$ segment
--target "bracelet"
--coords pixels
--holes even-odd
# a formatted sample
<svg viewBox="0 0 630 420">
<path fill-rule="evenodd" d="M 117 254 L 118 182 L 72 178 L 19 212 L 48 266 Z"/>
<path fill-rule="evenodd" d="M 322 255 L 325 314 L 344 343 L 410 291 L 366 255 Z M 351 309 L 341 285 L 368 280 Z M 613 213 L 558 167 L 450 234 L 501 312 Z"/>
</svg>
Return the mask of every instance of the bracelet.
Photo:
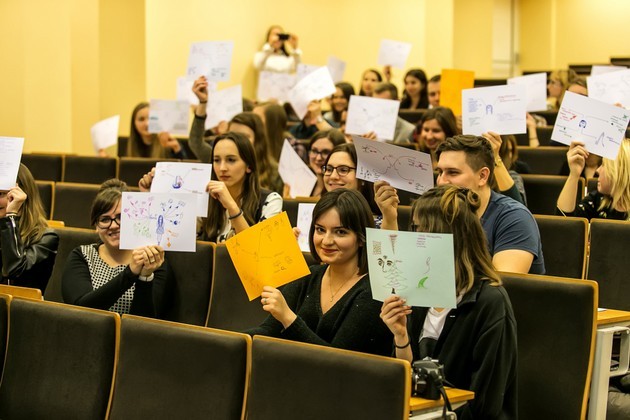
<svg viewBox="0 0 630 420">
<path fill-rule="evenodd" d="M 154 273 L 152 273 L 148 276 L 145 276 L 139 275 L 138 278 L 140 281 L 147 282 L 151 282 L 154 278 Z"/>
<path fill-rule="evenodd" d="M 242 208 L 241 208 L 238 213 L 232 216 L 229 216 L 228 214 L 228 220 L 232 220 L 237 218 L 241 216 L 243 213 L 243 212 Z"/>
<path fill-rule="evenodd" d="M 395 347 L 398 349 L 404 349 L 410 346 L 410 338 L 409 338 L 407 343 L 403 346 L 398 346 L 395 342 L 394 340 L 394 343 Z"/>
<path fill-rule="evenodd" d="M 199 101 L 200 104 L 205 104 L 209 101 L 205 100 L 207 101 Z"/>
</svg>

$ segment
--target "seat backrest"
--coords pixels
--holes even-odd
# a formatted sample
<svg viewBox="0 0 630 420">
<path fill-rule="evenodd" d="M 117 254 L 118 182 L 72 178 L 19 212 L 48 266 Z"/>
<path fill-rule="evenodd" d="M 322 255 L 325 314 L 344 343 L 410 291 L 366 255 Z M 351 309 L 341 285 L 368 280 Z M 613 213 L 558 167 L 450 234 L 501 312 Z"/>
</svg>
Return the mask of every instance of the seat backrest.
<svg viewBox="0 0 630 420">
<path fill-rule="evenodd" d="M 556 121 L 558 112 L 556 111 L 537 111 L 536 114 L 537 115 L 544 117 L 547 123 L 547 126 L 554 126 L 555 122 Z"/>
<path fill-rule="evenodd" d="M 165 319 L 172 321 L 195 325 L 204 326 L 207 318 L 212 284 L 215 243 L 197 241 L 195 253 L 181 252 L 166 252 L 166 258 L 173 272 L 175 281 L 172 299 L 173 304 L 165 315 Z"/>
<path fill-rule="evenodd" d="M 177 159 L 165 159 L 143 158 L 123 157 L 119 159 L 119 167 L 118 178 L 126 183 L 130 186 L 137 186 L 140 179 L 155 166 L 157 162 L 170 161 L 177 161 Z"/>
<path fill-rule="evenodd" d="M 566 161 L 566 153 L 568 149 L 567 147 L 540 146 L 542 147 L 518 147 L 519 160 L 523 161 L 529 165 L 532 171 L 532 174 L 549 175 L 559 175 L 563 165 Z"/>
<path fill-rule="evenodd" d="M 408 231 L 410 226 L 411 218 L 411 206 L 400 206 L 399 204 L 398 209 L 397 221 L 398 223 L 398 230 L 403 231 Z"/>
<path fill-rule="evenodd" d="M 8 316 L 10 309 L 10 303 L 13 296 L 6 294 L 0 294 L 0 379 L 3 371 L 7 341 L 9 322 Z"/>
<path fill-rule="evenodd" d="M 406 109 L 402 109 L 398 111 L 398 116 L 406 121 L 415 125 L 419 122 L 422 117 L 427 110 L 425 109 L 416 109 L 412 110 Z"/>
<path fill-rule="evenodd" d="M 44 294 L 45 300 L 57 302 L 63 302 L 61 281 L 65 265 L 69 255 L 75 248 L 81 245 L 94 243 L 98 241 L 98 234 L 93 230 L 63 227 L 65 228 L 55 228 L 55 231 L 59 237 L 59 243 L 55 262 L 52 273 Z"/>
<path fill-rule="evenodd" d="M 54 182 L 50 181 L 36 181 L 36 186 L 37 186 L 41 202 L 47 219 L 50 219 L 54 201 Z"/>
<path fill-rule="evenodd" d="M 91 419 L 105 418 L 109 405 L 114 371 L 120 319 L 118 314 L 56 303 L 13 298 L 10 308 L 8 345 L 0 392 L 0 418 L 58 418 Z"/>
<path fill-rule="evenodd" d="M 533 214 L 537 214 L 554 215 L 556 210 L 558 197 L 566 181 L 567 176 L 550 175 L 541 175 L 523 174 L 522 176 L 527 198 L 527 206 Z M 584 196 L 584 179 L 580 178 L 577 188 L 576 195 L 576 205 Z"/>
<path fill-rule="evenodd" d="M 551 141 L 551 135 L 553 131 L 553 126 L 547 126 L 543 127 L 537 127 L 536 132 L 537 130 L 537 136 L 541 147 L 542 146 L 549 146 Z"/>
<path fill-rule="evenodd" d="M 630 283 L 629 279 L 630 267 L 630 260 L 628 251 L 630 247 L 630 224 L 626 221 L 599 219 L 591 219 L 590 228 L 590 246 L 587 278 L 596 279 L 599 285 L 599 307 L 630 311 Z"/>
<path fill-rule="evenodd" d="M 64 156 L 60 154 L 40 154 L 27 153 L 22 154 L 21 161 L 31 172 L 35 180 L 44 180 L 57 182 L 62 180 L 63 174 L 63 164 Z"/>
<path fill-rule="evenodd" d="M 99 190 L 100 186 L 95 184 L 86 184 L 57 182 L 55 185 L 55 198 L 53 210 L 51 218 L 57 220 L 63 221 L 66 226 L 81 228 L 91 228 L 90 217 L 90 208 Z"/>
<path fill-rule="evenodd" d="M 293 199 L 283 199 L 283 206 L 282 210 L 287 212 L 287 215 L 289 219 L 290 223 L 292 227 L 297 227 L 298 209 L 300 201 Z"/>
<path fill-rule="evenodd" d="M 587 219 L 570 217 L 542 215 L 534 215 L 539 229 L 545 261 L 546 275 L 575 278 L 585 278 L 588 231 L 589 224 Z"/>
<path fill-rule="evenodd" d="M 407 419 L 409 414 L 410 384 L 410 364 L 403 360 L 260 336 L 255 336 L 253 342 L 251 375 L 246 407 L 248 420 L 321 419 L 331 420 L 342 419 Z"/>
<path fill-rule="evenodd" d="M 63 182 L 69 182 L 95 184 L 100 184 L 109 179 L 117 177 L 118 163 L 118 158 L 112 157 L 82 156 L 69 156 L 65 156 Z"/>
<path fill-rule="evenodd" d="M 27 287 L 15 286 L 10 285 L 0 284 L 0 294 L 5 294 L 13 296 L 31 299 L 38 300 L 43 300 L 42 296 L 42 292 L 40 289 Z"/>
<path fill-rule="evenodd" d="M 125 314 L 122 320 L 120 348 L 110 420 L 135 418 L 166 419 L 242 419 L 244 398 L 246 392 L 251 344 L 251 338 L 247 335 L 155 320 Z"/>
<path fill-rule="evenodd" d="M 556 277 L 506 273 L 502 273 L 503 284 L 511 300 L 517 324 L 518 358 L 518 401 L 519 417 L 524 419 L 543 418 L 550 419 L 555 418 L 572 419 L 585 418 L 595 345 L 598 291 L 596 282 Z"/>
<path fill-rule="evenodd" d="M 597 190 L 598 178 L 588 178 L 587 182 L 586 191 L 587 194 L 593 191 Z"/>
<path fill-rule="evenodd" d="M 217 245 L 215 251 L 214 272 L 209 311 L 206 326 L 231 331 L 242 331 L 257 326 L 265 320 L 268 314 L 263 310 L 259 298 L 250 301 L 241 282 L 225 245 Z"/>
</svg>

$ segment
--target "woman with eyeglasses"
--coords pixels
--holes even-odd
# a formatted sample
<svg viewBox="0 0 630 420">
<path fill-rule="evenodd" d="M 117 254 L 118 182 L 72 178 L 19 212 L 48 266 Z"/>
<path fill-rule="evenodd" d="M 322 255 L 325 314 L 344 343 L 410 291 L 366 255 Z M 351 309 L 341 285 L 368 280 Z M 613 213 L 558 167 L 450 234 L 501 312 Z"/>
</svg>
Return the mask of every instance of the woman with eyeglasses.
<svg viewBox="0 0 630 420">
<path fill-rule="evenodd" d="M 345 137 L 343 133 L 335 128 L 330 130 L 322 130 L 315 133 L 311 138 L 309 143 L 308 152 L 309 161 L 308 164 L 310 168 L 317 176 L 317 182 L 311 194 L 311 197 L 319 197 L 325 191 L 322 168 L 326 160 L 336 146 L 345 143 Z"/>
<path fill-rule="evenodd" d="M 456 305 L 454 309 L 417 307 L 408 306 L 405 300 L 395 295 L 385 298 L 380 317 L 394 335 L 395 357 L 413 362 L 427 357 L 438 360 L 444 367 L 445 380 L 454 387 L 474 391 L 475 399 L 456 410 L 457 418 L 468 419 L 509 419 L 517 417 L 516 395 L 517 373 L 517 337 L 516 323 L 510 300 L 502 284 L 501 278 L 494 268 L 485 241 L 485 235 L 476 212 L 481 204 L 479 196 L 473 191 L 453 185 L 442 185 L 426 192 L 412 204 L 413 230 L 419 232 L 452 234 L 454 246 Z"/>
<path fill-rule="evenodd" d="M 92 205 L 91 220 L 99 236 L 99 243 L 82 245 L 74 249 L 66 262 L 62 278 L 62 294 L 65 303 L 117 312 L 157 318 L 162 317 L 170 302 L 173 279 L 164 257 L 164 249 L 159 246 L 147 246 L 129 250 L 120 249 L 121 194 L 127 191 L 127 184 L 117 179 L 112 179 L 103 183 Z"/>
</svg>

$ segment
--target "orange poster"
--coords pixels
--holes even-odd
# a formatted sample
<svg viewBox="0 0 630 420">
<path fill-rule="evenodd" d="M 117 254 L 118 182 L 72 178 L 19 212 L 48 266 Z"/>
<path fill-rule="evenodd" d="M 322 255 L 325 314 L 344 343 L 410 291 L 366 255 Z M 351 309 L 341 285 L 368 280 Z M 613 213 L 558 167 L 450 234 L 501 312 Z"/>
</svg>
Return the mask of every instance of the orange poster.
<svg viewBox="0 0 630 420">
<path fill-rule="evenodd" d="M 462 116 L 462 89 L 469 89 L 474 87 L 474 72 L 472 71 L 449 69 L 443 69 L 441 73 L 440 88 L 440 106 L 447 107 L 451 109 L 456 116 Z"/>
<path fill-rule="evenodd" d="M 278 287 L 309 274 L 310 272 L 293 232 L 287 214 L 285 212 L 250 227 L 226 241 L 226 246 L 236 270 L 250 300 L 250 301 L 260 296 L 264 286 Z"/>
</svg>

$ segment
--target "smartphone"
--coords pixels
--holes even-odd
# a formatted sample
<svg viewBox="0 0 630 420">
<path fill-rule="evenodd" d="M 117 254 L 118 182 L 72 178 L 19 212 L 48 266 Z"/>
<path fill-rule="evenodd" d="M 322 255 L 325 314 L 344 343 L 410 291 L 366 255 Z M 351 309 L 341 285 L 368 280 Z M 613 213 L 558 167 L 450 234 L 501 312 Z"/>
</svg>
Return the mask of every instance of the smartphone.
<svg viewBox="0 0 630 420">
<path fill-rule="evenodd" d="M 290 36 L 290 34 L 286 33 L 281 33 L 277 36 L 279 36 L 279 40 L 289 40 Z"/>
</svg>

